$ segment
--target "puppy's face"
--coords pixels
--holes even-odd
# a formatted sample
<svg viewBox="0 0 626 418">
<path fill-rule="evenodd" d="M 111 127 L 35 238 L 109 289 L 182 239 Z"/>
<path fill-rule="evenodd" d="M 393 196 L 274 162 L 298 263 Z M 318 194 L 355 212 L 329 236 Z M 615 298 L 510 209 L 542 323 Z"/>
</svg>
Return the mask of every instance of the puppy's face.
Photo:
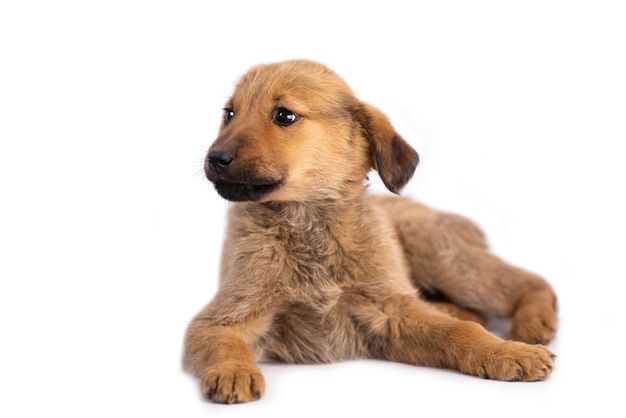
<svg viewBox="0 0 626 418">
<path fill-rule="evenodd" d="M 343 80 L 323 65 L 308 61 L 287 61 L 281 63 L 257 66 L 242 77 L 225 107 L 223 121 L 218 137 L 209 150 L 205 162 L 205 173 L 221 196 L 230 201 L 267 201 L 278 200 L 305 201 L 340 197 L 350 185 L 362 183 L 371 167 L 377 168 L 385 181 L 382 171 L 386 165 L 394 173 L 389 175 L 390 185 L 385 182 L 392 191 L 398 191 L 411 176 L 417 162 L 417 155 L 395 132 L 385 117 L 376 110 L 358 101 Z M 380 146 L 372 142 L 373 135 L 388 137 L 375 140 Z M 405 166 L 401 170 L 392 168 L 399 165 Z M 385 152 L 380 155 L 379 148 L 384 148 Z"/>
</svg>

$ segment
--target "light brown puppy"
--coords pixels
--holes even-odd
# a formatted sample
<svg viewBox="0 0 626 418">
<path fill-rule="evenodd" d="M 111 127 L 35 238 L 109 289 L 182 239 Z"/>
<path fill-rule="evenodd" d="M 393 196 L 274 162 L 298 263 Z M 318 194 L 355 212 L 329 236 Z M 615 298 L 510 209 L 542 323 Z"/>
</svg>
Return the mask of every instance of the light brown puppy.
<svg viewBox="0 0 626 418">
<path fill-rule="evenodd" d="M 344 81 L 326 67 L 310 61 L 296 60 L 254 67 L 242 77 L 226 107 L 219 135 L 209 150 L 205 164 L 206 175 L 221 196 L 232 201 L 222 256 L 220 287 L 213 300 L 190 322 L 185 339 L 184 368 L 200 378 L 202 394 L 213 401 L 228 403 L 251 401 L 262 397 L 266 385 L 257 364 L 257 357 L 295 363 L 321 363 L 367 357 L 456 370 L 476 376 L 507 381 L 532 381 L 545 379 L 552 371 L 554 355 L 542 345 L 554 337 L 557 322 L 555 293 L 541 277 L 509 265 L 488 251 L 483 233 L 466 218 L 437 211 L 403 197 L 367 195 L 365 181 L 371 168 L 377 170 L 385 185 L 396 194 L 410 180 L 418 162 L 418 154 L 404 141 L 379 110 L 358 100 Z M 481 324 L 490 316 L 512 318 L 509 342 L 489 333 Z"/>
</svg>

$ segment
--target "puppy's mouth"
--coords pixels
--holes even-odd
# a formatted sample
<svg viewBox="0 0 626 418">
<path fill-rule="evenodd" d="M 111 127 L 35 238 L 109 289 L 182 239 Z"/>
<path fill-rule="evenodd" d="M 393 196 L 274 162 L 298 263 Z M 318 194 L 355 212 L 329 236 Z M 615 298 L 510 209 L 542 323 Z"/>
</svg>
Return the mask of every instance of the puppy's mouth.
<svg viewBox="0 0 626 418">
<path fill-rule="evenodd" d="M 268 171 L 268 164 L 250 159 L 244 160 L 227 151 L 214 151 L 210 150 L 205 161 L 205 173 L 208 180 L 212 182 L 219 195 L 224 199 L 235 202 L 258 201 L 271 192 L 282 186 L 286 177 L 286 170 L 273 166 Z M 265 173 L 259 173 L 259 167 L 265 167 Z"/>
<path fill-rule="evenodd" d="M 264 196 L 280 187 L 283 183 L 282 179 L 262 179 L 247 183 L 225 181 L 221 180 L 212 180 L 213 183 L 216 190 L 221 197 L 227 200 L 235 202 L 252 201 L 258 201 Z"/>
</svg>

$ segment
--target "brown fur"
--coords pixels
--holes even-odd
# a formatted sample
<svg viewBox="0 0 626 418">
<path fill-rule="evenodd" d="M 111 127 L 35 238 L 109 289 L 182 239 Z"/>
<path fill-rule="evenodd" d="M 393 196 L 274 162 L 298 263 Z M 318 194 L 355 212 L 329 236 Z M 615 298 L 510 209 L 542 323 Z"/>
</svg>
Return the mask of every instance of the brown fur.
<svg viewBox="0 0 626 418">
<path fill-rule="evenodd" d="M 222 257 L 220 288 L 212 301 L 190 322 L 185 339 L 184 368 L 200 378 L 202 395 L 221 403 L 245 402 L 261 398 L 266 386 L 256 361 L 257 357 L 297 363 L 321 363 L 367 357 L 456 370 L 476 376 L 507 381 L 532 381 L 545 379 L 552 371 L 554 355 L 544 347 L 554 336 L 557 322 L 555 293 L 541 277 L 509 265 L 488 251 L 483 233 L 471 222 L 460 216 L 437 211 L 403 197 L 367 195 L 364 180 L 372 168 L 377 170 L 385 185 L 397 194 L 412 175 L 418 161 L 417 153 L 402 139 L 380 111 L 356 99 L 349 87 L 334 73 L 321 64 L 299 60 L 255 67 L 242 77 L 227 105 L 225 121 L 207 156 L 205 171 L 221 195 L 232 201 Z M 481 324 L 491 316 L 512 318 L 510 341 L 490 334 Z M 297 119 L 292 124 L 290 110 Z"/>
</svg>

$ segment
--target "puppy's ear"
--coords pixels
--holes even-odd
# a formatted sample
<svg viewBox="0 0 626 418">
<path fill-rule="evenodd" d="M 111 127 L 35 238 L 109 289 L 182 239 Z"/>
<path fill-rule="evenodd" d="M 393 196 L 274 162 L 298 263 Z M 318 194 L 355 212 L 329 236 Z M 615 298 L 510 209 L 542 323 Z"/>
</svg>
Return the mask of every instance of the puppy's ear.
<svg viewBox="0 0 626 418">
<path fill-rule="evenodd" d="M 411 178 L 419 161 L 419 157 L 417 153 L 395 130 L 388 119 L 381 111 L 370 105 L 359 101 L 352 109 L 354 117 L 361 126 L 365 136 L 369 142 L 372 156 L 372 167 L 377 170 L 385 186 L 394 193 L 398 194 Z"/>
</svg>

